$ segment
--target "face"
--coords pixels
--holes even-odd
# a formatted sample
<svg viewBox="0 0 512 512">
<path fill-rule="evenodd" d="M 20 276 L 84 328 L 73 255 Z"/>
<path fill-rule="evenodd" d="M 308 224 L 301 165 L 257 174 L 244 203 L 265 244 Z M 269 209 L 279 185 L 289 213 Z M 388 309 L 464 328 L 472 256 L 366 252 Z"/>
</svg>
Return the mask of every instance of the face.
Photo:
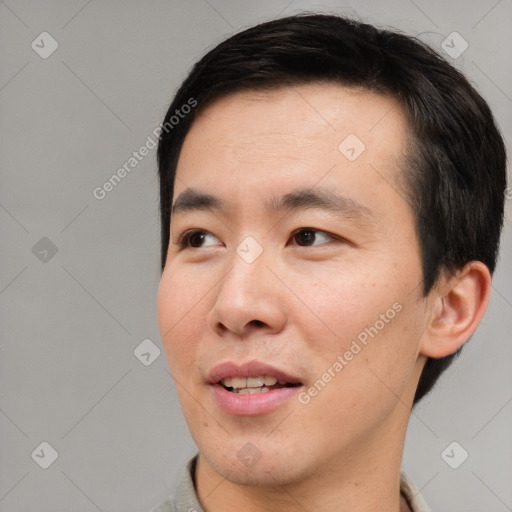
<svg viewBox="0 0 512 512">
<path fill-rule="evenodd" d="M 421 297 L 421 263 L 413 216 L 403 191 L 398 187 L 399 164 L 406 137 L 406 116 L 391 98 L 337 85 L 316 83 L 261 92 L 242 92 L 218 100 L 205 109 L 188 132 L 179 159 L 175 183 L 168 255 L 158 294 L 158 318 L 161 335 L 184 414 L 202 458 L 216 472 L 234 482 L 259 484 L 297 481 L 339 470 L 365 453 L 373 456 L 403 437 L 414 392 L 422 365 L 419 348 L 426 324 L 428 305 Z"/>
</svg>

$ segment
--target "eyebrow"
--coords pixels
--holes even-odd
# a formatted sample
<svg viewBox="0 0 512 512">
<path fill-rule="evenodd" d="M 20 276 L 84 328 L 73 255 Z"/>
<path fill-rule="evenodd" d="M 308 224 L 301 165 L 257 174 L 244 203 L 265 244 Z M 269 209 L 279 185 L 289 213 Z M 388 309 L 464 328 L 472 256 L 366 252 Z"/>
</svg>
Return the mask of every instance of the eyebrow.
<svg viewBox="0 0 512 512">
<path fill-rule="evenodd" d="M 316 188 L 300 188 L 278 197 L 274 197 L 264 203 L 265 209 L 270 212 L 297 211 L 313 208 L 322 209 L 346 218 L 353 218 L 360 221 L 375 222 L 377 217 L 371 210 L 356 200 L 343 195 L 339 195 L 326 188 L 314 187 Z M 176 198 L 171 210 L 173 215 L 194 211 L 219 211 L 226 210 L 226 201 L 214 195 L 189 187 Z"/>
</svg>

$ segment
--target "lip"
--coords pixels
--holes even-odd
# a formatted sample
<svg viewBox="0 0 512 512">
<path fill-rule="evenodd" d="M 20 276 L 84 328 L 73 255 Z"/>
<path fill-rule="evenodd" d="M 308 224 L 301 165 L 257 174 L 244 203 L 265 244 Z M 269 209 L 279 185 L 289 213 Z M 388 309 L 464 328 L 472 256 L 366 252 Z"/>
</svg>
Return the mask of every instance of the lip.
<svg viewBox="0 0 512 512">
<path fill-rule="evenodd" d="M 239 364 L 229 361 L 216 365 L 211 372 L 208 379 L 211 384 L 216 384 L 224 378 L 233 377 L 245 378 L 263 376 L 272 376 L 278 379 L 294 384 L 301 383 L 301 379 L 286 372 L 262 362 L 256 361 L 251 361 L 241 364 Z"/>
<path fill-rule="evenodd" d="M 229 377 L 235 377 L 244 378 L 260 376 L 272 376 L 280 380 L 296 384 L 301 382 L 299 378 L 279 369 L 262 362 L 253 361 L 241 364 L 237 364 L 233 362 L 227 362 L 217 365 L 211 372 L 208 378 L 214 401 L 221 410 L 227 414 L 238 416 L 254 416 L 266 414 L 276 409 L 294 397 L 303 386 L 277 388 L 264 393 L 248 394 L 238 394 L 227 391 L 219 382 L 223 379 Z"/>
</svg>

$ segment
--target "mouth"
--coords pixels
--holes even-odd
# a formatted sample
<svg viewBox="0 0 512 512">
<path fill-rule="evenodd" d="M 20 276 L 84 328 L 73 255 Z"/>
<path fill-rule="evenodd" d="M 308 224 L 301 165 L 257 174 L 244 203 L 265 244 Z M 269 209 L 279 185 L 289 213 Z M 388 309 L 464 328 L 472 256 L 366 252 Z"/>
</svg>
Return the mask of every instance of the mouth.
<svg viewBox="0 0 512 512">
<path fill-rule="evenodd" d="M 292 399 L 297 393 L 297 388 L 304 385 L 300 378 L 291 374 L 284 370 L 270 366 L 265 363 L 253 360 L 245 363 L 225 362 L 217 365 L 209 374 L 208 381 L 211 387 L 212 399 L 223 412 L 235 416 L 255 416 L 264 415 L 282 407 L 292 407 Z"/>
<path fill-rule="evenodd" d="M 218 384 L 228 391 L 235 394 L 251 394 L 265 393 L 274 390 L 289 387 L 297 387 L 303 385 L 299 382 L 288 382 L 285 380 L 278 379 L 273 376 L 259 376 L 255 377 L 250 377 L 246 378 L 242 377 L 229 377 L 221 379 Z"/>
</svg>

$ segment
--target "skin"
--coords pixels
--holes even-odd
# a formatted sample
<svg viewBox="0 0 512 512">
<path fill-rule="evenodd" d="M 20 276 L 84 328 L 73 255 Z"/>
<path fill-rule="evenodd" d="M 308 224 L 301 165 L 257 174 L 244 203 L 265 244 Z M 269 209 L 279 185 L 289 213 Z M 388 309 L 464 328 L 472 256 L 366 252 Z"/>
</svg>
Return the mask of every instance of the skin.
<svg viewBox="0 0 512 512">
<path fill-rule="evenodd" d="M 421 260 L 412 211 L 398 183 L 400 157 L 407 138 L 407 120 L 393 98 L 339 85 L 315 83 L 301 86 L 233 94 L 215 101 L 200 114 L 186 137 L 178 162 L 174 198 L 191 186 L 226 200 L 226 211 L 194 211 L 171 216 L 171 242 L 158 293 L 158 318 L 161 335 L 184 414 L 200 454 L 196 475 L 196 489 L 206 512 L 329 510 L 397 512 L 400 508 L 399 474 L 406 429 L 417 384 L 427 356 L 441 357 L 455 351 L 475 330 L 489 299 L 490 275 L 483 263 L 472 262 L 454 276 L 444 273 L 427 298 L 421 295 Z M 214 402 L 207 378 L 214 365 L 226 361 L 244 362 L 258 359 L 298 376 L 307 391 L 350 347 L 353 340 L 397 303 L 402 308 L 307 405 L 294 397 L 269 413 L 245 418 L 224 413 Z M 318 190 L 322 186 L 361 203 L 373 213 L 365 219 L 314 208 L 288 212 L 266 212 L 263 203 L 300 187 Z M 349 161 L 337 147 L 351 132 L 364 142 L 366 149 L 355 161 Z M 264 249 L 261 255 L 250 265 L 237 254 L 236 247 L 249 235 Z M 191 228 L 207 231 L 200 247 L 178 247 L 179 236 Z M 251 468 L 244 465 L 236 453 L 250 441 L 262 456 Z M 293 234 L 299 228 L 315 228 L 311 242 Z"/>
</svg>

